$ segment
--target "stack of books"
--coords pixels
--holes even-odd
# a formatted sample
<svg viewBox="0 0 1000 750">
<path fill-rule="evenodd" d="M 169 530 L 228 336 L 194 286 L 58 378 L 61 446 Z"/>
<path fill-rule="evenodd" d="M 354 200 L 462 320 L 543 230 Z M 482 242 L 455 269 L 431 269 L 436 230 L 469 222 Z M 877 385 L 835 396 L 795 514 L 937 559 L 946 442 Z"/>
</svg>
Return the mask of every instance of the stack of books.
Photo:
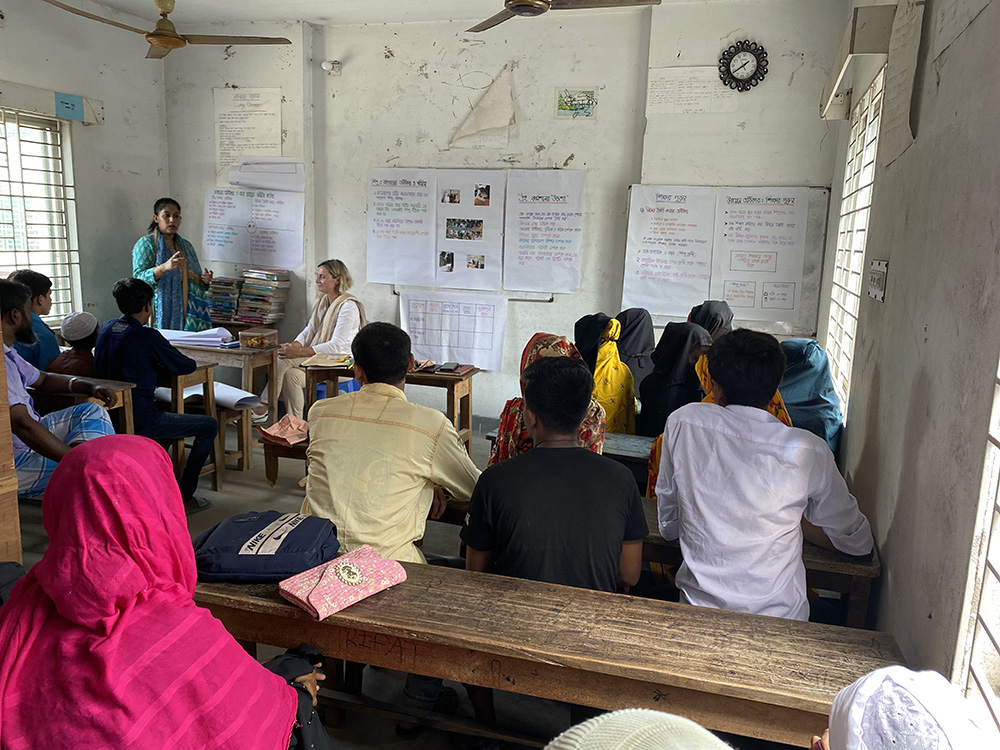
<svg viewBox="0 0 1000 750">
<path fill-rule="evenodd" d="M 243 271 L 243 282 L 236 314 L 233 321 L 244 323 L 259 324 L 270 324 L 280 321 L 283 317 L 291 283 L 289 270 L 253 268 Z"/>
<path fill-rule="evenodd" d="M 226 322 L 232 321 L 237 312 L 240 289 L 243 283 L 243 278 L 215 277 L 209 287 L 208 292 L 208 300 L 210 311 L 210 316 L 213 321 Z"/>
</svg>

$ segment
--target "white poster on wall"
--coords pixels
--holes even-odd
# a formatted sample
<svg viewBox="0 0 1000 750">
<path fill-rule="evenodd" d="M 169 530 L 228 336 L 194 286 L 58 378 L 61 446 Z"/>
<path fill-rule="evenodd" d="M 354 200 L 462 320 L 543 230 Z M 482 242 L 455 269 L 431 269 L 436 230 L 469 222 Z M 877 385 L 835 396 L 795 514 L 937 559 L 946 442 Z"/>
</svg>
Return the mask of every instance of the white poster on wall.
<svg viewBox="0 0 1000 750">
<path fill-rule="evenodd" d="M 504 288 L 508 290 L 569 293 L 575 293 L 580 289 L 585 178 L 581 170 L 511 170 L 508 176 L 505 229 Z"/>
<path fill-rule="evenodd" d="M 622 308 L 641 307 L 655 315 L 686 316 L 691 308 L 709 297 L 716 212 L 716 189 L 708 187 L 672 187 L 633 185 L 630 190 L 629 215 Z"/>
<path fill-rule="evenodd" d="M 237 188 L 214 188 L 206 191 L 204 228 L 201 251 L 206 259 L 279 268 L 297 268 L 303 261 L 304 194 L 298 193 Z"/>
<path fill-rule="evenodd" d="M 504 173 L 496 170 L 437 170 L 437 182 L 436 287 L 499 291 L 502 285 L 504 196 L 505 182 Z"/>
<path fill-rule="evenodd" d="M 413 356 L 418 359 L 429 359 L 439 363 L 452 362 L 471 364 L 485 370 L 500 370 L 507 311 L 507 300 L 502 294 L 491 294 L 413 290 L 400 293 L 400 316 L 402 328 L 411 336 Z"/>
<path fill-rule="evenodd" d="M 438 199 L 436 175 L 432 169 L 375 168 L 370 171 L 368 180 L 367 251 L 367 280 L 371 282 L 433 287 L 435 281 L 435 204 Z"/>
<path fill-rule="evenodd" d="M 214 103 L 217 185 L 227 185 L 230 167 L 240 164 L 244 155 L 271 156 L 281 156 L 281 88 L 213 88 Z"/>
<path fill-rule="evenodd" d="M 710 298 L 728 301 L 738 319 L 775 321 L 792 320 L 798 316 L 802 289 L 808 197 L 806 188 L 722 188 L 718 192 Z"/>
<path fill-rule="evenodd" d="M 697 66 L 691 67 L 650 68 L 648 74 L 646 114 L 696 114 L 737 112 L 740 95 L 720 82 L 718 66 Z"/>
</svg>

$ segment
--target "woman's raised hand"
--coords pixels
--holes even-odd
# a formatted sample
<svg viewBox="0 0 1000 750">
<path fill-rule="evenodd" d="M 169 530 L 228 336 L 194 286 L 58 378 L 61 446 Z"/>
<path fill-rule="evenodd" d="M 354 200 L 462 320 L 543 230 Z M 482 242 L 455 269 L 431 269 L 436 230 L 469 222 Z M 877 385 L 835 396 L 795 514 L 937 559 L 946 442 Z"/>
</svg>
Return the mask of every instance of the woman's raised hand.
<svg viewBox="0 0 1000 750">
<path fill-rule="evenodd" d="M 214 272 L 208 269 L 204 269 L 201 278 L 202 282 L 207 286 L 211 284 L 213 280 L 214 276 Z"/>
</svg>

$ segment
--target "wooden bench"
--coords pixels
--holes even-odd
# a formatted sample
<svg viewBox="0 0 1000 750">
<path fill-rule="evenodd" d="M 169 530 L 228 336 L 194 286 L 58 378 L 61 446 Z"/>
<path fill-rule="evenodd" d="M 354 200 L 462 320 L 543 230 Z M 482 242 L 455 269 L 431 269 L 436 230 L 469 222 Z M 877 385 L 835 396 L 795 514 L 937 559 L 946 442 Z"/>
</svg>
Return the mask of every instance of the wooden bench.
<svg viewBox="0 0 1000 750">
<path fill-rule="evenodd" d="M 112 415 L 116 414 L 120 415 L 116 426 L 119 433 L 134 434 L 134 425 L 132 391 L 136 387 L 133 383 L 88 377 L 87 380 L 92 381 L 113 392 L 115 397 L 114 403 L 110 406 L 89 394 L 79 393 L 53 393 L 29 389 L 37 411 L 41 414 L 45 414 L 82 403 L 93 402 L 104 406 Z"/>
<path fill-rule="evenodd" d="M 407 581 L 319 622 L 279 597 L 276 584 L 198 584 L 194 601 L 212 612 L 238 640 L 286 647 L 307 641 L 330 657 L 610 710 L 631 707 L 647 708 L 684 715 L 712 729 L 804 747 L 827 726 L 830 705 L 839 690 L 868 672 L 903 660 L 894 639 L 887 634 L 708 609 L 406 562 Z"/>
<path fill-rule="evenodd" d="M 837 592 L 847 599 L 847 627 L 862 629 L 866 627 L 867 611 L 872 581 L 880 576 L 881 570 L 877 550 L 867 559 L 827 550 L 804 541 L 803 556 L 808 586 Z M 659 534 L 655 499 L 642 498 L 649 534 L 643 542 L 643 560 L 678 566 L 683 560 L 679 542 L 664 540 Z M 451 498 L 445 513 L 439 521 L 462 525 L 468 511 L 468 503 Z"/>
</svg>

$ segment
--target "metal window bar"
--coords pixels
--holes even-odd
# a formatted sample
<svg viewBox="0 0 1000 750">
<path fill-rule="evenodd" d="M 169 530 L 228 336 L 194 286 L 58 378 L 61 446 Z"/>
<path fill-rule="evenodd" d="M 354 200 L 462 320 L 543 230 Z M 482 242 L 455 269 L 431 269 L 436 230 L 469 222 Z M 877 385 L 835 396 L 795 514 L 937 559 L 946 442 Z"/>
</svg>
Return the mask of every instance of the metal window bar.
<svg viewBox="0 0 1000 750">
<path fill-rule="evenodd" d="M 835 389 L 841 401 L 843 411 L 847 411 L 855 337 L 864 274 L 863 268 L 867 230 L 868 211 L 870 207 L 874 177 L 878 129 L 880 118 L 885 70 L 883 67 L 852 113 L 848 151 L 840 218 L 828 330 L 827 347 Z"/>
<path fill-rule="evenodd" d="M 79 255 L 76 237 L 75 193 L 67 134 L 60 120 L 0 107 L 0 278 L 18 269 L 30 268 L 48 276 L 53 282 L 53 306 L 45 322 L 56 325 L 66 313 L 81 309 Z"/>
</svg>

